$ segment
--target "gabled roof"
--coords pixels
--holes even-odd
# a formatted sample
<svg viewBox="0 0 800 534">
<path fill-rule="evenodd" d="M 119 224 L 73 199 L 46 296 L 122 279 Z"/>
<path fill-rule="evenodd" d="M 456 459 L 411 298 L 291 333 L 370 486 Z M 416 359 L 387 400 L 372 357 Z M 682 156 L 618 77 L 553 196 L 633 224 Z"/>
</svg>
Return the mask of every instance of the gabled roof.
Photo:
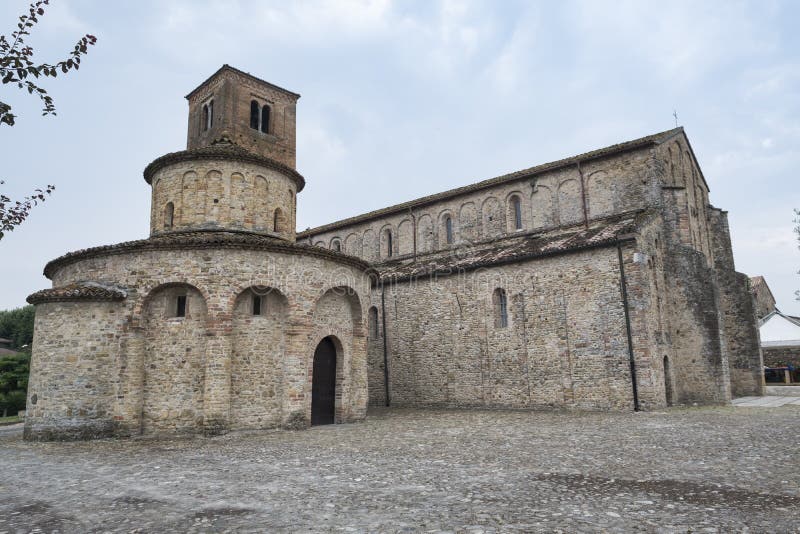
<svg viewBox="0 0 800 534">
<path fill-rule="evenodd" d="M 344 227 L 435 203 L 442 200 L 485 189 L 501 184 L 525 178 L 531 178 L 544 173 L 596 159 L 606 157 L 663 143 L 681 134 L 685 135 L 683 126 L 633 140 L 609 146 L 563 159 L 528 168 L 475 183 L 417 199 L 335 222 L 306 230 L 297 234 L 298 239 Z"/>
<path fill-rule="evenodd" d="M 248 73 L 235 68 L 227 64 L 223 64 L 223 66 L 210 76 L 187 95 L 184 98 L 189 99 L 212 80 L 219 75 L 226 71 L 235 73 L 251 80 L 257 83 L 268 86 L 273 89 L 284 93 L 296 99 L 299 99 L 301 95 L 288 90 L 259 78 Z"/>
<path fill-rule="evenodd" d="M 759 330 L 762 347 L 793 346 L 800 346 L 800 320 L 784 314 L 777 309 L 762 319 L 759 323 Z"/>
</svg>

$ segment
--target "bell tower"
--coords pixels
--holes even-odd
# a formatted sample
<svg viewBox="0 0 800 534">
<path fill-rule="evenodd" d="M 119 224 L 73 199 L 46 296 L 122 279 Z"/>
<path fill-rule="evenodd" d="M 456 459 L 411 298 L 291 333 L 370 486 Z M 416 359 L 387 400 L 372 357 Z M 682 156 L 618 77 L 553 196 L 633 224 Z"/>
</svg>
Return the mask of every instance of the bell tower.
<svg viewBox="0 0 800 534">
<path fill-rule="evenodd" d="M 276 161 L 294 169 L 296 168 L 296 102 L 301 96 L 225 64 L 211 76 L 185 97 L 189 103 L 187 146 L 189 150 L 209 146 L 216 140 L 225 137 L 235 144 L 256 154 Z"/>
</svg>

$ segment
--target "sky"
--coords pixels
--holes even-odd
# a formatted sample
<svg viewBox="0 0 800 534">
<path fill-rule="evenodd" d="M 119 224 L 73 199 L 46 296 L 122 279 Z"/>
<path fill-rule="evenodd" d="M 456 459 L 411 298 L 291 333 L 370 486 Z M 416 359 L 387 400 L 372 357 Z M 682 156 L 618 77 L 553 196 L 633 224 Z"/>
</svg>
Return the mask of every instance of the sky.
<svg viewBox="0 0 800 534">
<path fill-rule="evenodd" d="M 0 126 L 2 192 L 16 198 L 47 184 L 56 184 L 56 191 L 23 225 L 0 241 L 0 310 L 23 306 L 27 295 L 51 284 L 41 273 L 46 262 L 69 251 L 148 237 L 150 192 L 141 175 L 145 165 L 162 154 L 186 148 L 187 94 L 225 62 L 302 95 L 298 105 L 298 168 L 308 184 L 298 197 L 298 230 L 675 127 L 674 111 L 688 136 L 711 189 L 710 202 L 728 212 L 737 271 L 765 276 L 782 312 L 800 315 L 794 293 L 800 286 L 800 256 L 792 222 L 800 197 L 800 37 L 793 24 L 800 19 L 800 2 L 672 1 L 488 1 L 370 0 L 250 2 L 54 0 L 29 40 L 41 62 L 61 60 L 85 32 L 99 37 L 78 71 L 42 83 L 55 100 L 58 116 L 41 117 L 39 100 L 10 86 L 0 86 L 0 100 L 11 104 L 18 116 L 16 127 Z M 9 35 L 28 4 L 21 0 L 0 2 L 0 32 Z"/>
</svg>

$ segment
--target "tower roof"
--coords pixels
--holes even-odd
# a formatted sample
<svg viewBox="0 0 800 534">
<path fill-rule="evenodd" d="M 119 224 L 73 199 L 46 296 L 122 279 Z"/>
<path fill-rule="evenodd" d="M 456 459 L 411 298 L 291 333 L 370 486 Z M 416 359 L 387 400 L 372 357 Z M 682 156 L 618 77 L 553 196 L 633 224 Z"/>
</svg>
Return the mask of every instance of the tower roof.
<svg viewBox="0 0 800 534">
<path fill-rule="evenodd" d="M 288 90 L 245 72 L 235 68 L 227 64 L 223 64 L 223 66 L 210 76 L 187 95 L 185 98 L 189 99 L 197 92 L 209 83 L 215 78 L 226 72 L 230 72 L 247 78 L 255 82 L 269 87 L 273 89 L 284 93 L 296 99 L 299 99 L 301 95 Z"/>
</svg>

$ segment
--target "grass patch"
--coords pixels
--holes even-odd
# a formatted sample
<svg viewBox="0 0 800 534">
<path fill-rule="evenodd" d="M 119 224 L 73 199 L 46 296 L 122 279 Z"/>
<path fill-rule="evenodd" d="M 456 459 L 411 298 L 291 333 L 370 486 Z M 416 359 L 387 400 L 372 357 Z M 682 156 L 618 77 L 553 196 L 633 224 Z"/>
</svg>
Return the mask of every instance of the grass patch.
<svg viewBox="0 0 800 534">
<path fill-rule="evenodd" d="M 0 417 L 0 426 L 9 425 L 18 423 L 22 422 L 22 420 L 19 416 L 15 415 L 14 416 L 2 417 Z"/>
</svg>

